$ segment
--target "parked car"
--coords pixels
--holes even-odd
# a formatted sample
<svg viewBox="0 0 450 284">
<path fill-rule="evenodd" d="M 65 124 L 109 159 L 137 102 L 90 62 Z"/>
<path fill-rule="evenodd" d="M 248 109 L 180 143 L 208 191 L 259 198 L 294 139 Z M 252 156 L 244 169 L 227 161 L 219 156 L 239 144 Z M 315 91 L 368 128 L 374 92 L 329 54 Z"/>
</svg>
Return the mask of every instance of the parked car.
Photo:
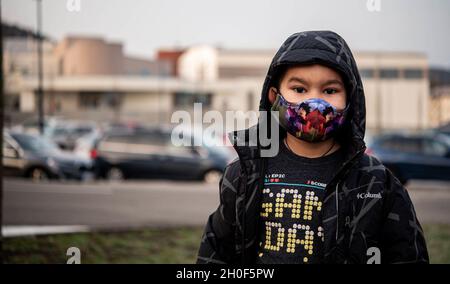
<svg viewBox="0 0 450 284">
<path fill-rule="evenodd" d="M 46 131 L 45 136 L 47 137 L 59 146 L 61 149 L 71 151 L 75 148 L 77 139 L 85 135 L 94 134 L 98 131 L 98 127 L 93 123 L 83 122 L 62 122 L 50 128 Z"/>
<path fill-rule="evenodd" d="M 437 133 L 441 134 L 445 136 L 449 139 L 450 139 L 450 122 L 446 124 L 435 129 L 434 130 L 435 133 Z"/>
<path fill-rule="evenodd" d="M 37 117 L 33 117 L 28 119 L 27 119 L 21 123 L 13 126 L 11 128 L 12 131 L 32 134 L 36 135 L 40 135 L 38 119 Z M 54 116 L 45 116 L 43 122 L 43 126 L 44 134 L 46 133 L 56 125 L 58 124 L 61 119 L 60 117 Z"/>
<path fill-rule="evenodd" d="M 93 164 L 97 154 L 97 150 L 96 150 L 98 143 L 102 138 L 103 136 L 103 132 L 99 131 L 97 131 L 81 137 L 76 140 L 75 145 L 73 152 L 74 154 L 80 158 L 88 160 L 90 160 Z"/>
<path fill-rule="evenodd" d="M 379 158 L 397 177 L 402 183 L 406 183 L 409 179 L 437 180 L 450 180 L 450 142 L 446 136 L 429 132 L 431 133 L 413 134 L 409 135 L 403 134 L 387 134 L 375 137 L 367 150 L 368 154 L 372 154 Z"/>
<path fill-rule="evenodd" d="M 113 180 L 151 178 L 169 179 L 198 180 L 202 179 L 208 182 L 217 182 L 220 178 L 225 167 L 230 160 L 230 156 L 228 150 L 219 147 L 203 145 L 201 146 L 175 146 L 171 141 L 171 132 L 169 129 L 157 128 L 144 129 L 140 128 L 133 130 L 106 134 L 99 142 L 96 151 L 95 168 L 97 177 Z"/>
<path fill-rule="evenodd" d="M 82 180 L 92 178 L 93 174 L 92 169 L 92 164 L 88 161 L 77 157 L 72 153 L 61 151 L 55 144 L 41 136 L 25 133 L 5 131 L 3 134 L 3 167 L 4 175 L 28 177 L 34 180 L 59 179 L 75 179 Z"/>
<path fill-rule="evenodd" d="M 134 131 L 145 128 L 136 123 L 106 123 L 94 131 L 92 131 L 76 139 L 75 144 L 73 151 L 75 155 L 82 158 L 91 160 L 92 162 L 95 160 L 97 153 L 97 147 L 98 143 L 103 137 L 105 132 L 114 133 L 122 132 L 121 133 Z"/>
</svg>

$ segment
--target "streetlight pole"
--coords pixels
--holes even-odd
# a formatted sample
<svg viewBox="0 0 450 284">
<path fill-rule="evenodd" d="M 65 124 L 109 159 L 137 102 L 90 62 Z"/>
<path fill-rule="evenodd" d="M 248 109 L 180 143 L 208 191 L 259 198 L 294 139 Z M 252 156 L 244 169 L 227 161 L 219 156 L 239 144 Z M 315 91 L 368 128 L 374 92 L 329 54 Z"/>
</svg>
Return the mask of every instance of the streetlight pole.
<svg viewBox="0 0 450 284">
<path fill-rule="evenodd" d="M 38 87 L 37 91 L 38 99 L 38 123 L 39 131 L 41 135 L 44 133 L 44 122 L 43 89 L 43 63 L 42 44 L 43 40 L 42 35 L 42 0 L 36 0 L 37 6 L 37 40 L 38 46 L 37 44 L 38 68 Z"/>
<path fill-rule="evenodd" d="M 3 64 L 3 27 L 0 30 L 0 93 L 0 128 L 2 131 L 2 137 L 3 137 L 4 117 L 4 91 L 3 87 L 4 83 Z M 3 175 L 0 175 L 0 260 L 3 265 L 3 259 Z M 1 19 L 2 10 L 1 7 L 1 0 L 0 1 L 0 22 L 2 22 Z M 3 173 L 3 162 L 0 166 L 0 173 Z M 3 139 L 2 139 L 0 143 L 3 150 Z M 2 158 L 3 156 L 3 151 L 2 152 Z"/>
</svg>

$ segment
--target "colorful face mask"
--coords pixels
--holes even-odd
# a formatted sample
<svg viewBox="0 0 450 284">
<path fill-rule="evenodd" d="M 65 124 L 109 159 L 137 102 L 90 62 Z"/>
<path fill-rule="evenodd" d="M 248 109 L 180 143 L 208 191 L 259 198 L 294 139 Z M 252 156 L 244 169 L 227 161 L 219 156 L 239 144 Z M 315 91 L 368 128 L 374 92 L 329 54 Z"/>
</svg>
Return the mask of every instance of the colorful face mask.
<svg viewBox="0 0 450 284">
<path fill-rule="evenodd" d="M 348 109 L 348 105 L 343 111 L 337 111 L 335 107 L 323 99 L 315 98 L 309 99 L 297 104 L 288 102 L 280 93 L 277 93 L 277 97 L 271 109 L 274 111 L 279 111 L 279 115 L 280 125 L 288 132 L 299 139 L 311 142 L 318 142 L 326 140 L 334 135 L 343 124 Z"/>
</svg>

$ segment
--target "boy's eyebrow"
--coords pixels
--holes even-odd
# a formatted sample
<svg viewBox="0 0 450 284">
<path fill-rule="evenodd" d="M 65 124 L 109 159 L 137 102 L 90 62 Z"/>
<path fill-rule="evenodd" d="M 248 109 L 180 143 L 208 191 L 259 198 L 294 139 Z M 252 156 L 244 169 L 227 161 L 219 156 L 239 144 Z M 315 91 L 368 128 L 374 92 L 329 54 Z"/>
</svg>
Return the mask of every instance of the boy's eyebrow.
<svg viewBox="0 0 450 284">
<path fill-rule="evenodd" d="M 341 86 L 343 86 L 343 84 L 340 80 L 334 79 L 330 79 L 332 80 L 328 80 L 323 83 L 323 85 L 337 84 Z"/>
<path fill-rule="evenodd" d="M 301 78 L 297 77 L 290 77 L 287 83 L 294 82 L 294 81 L 307 85 L 309 85 L 307 81 Z M 337 84 L 341 86 L 343 86 L 343 84 L 340 80 L 336 79 L 330 79 L 332 80 L 328 80 L 322 83 L 323 86 L 333 84 Z"/>
<path fill-rule="evenodd" d="M 288 83 L 295 81 L 299 82 L 303 84 L 308 85 L 308 83 L 304 80 L 302 78 L 296 77 L 292 77 L 288 80 L 287 84 Z"/>
</svg>

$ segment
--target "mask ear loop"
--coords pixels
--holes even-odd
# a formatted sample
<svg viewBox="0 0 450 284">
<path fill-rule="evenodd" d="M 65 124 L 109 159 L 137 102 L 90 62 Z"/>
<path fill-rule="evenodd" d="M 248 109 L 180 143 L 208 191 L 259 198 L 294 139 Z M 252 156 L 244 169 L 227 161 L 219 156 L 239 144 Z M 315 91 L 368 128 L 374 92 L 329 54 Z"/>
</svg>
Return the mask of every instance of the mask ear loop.
<svg viewBox="0 0 450 284">
<path fill-rule="evenodd" d="M 282 94 L 278 92 L 278 91 L 277 89 L 275 101 L 273 103 L 271 108 L 273 108 L 277 106 L 278 105 L 283 105 L 284 103 L 288 103 L 285 98 L 281 95 Z"/>
<path fill-rule="evenodd" d="M 280 98 L 280 100 L 281 100 L 287 105 L 293 108 L 295 108 L 299 106 L 301 104 L 292 103 L 287 100 L 286 99 L 281 93 L 281 91 L 280 93 L 278 89 L 277 91 L 277 96 L 281 97 Z"/>
</svg>

